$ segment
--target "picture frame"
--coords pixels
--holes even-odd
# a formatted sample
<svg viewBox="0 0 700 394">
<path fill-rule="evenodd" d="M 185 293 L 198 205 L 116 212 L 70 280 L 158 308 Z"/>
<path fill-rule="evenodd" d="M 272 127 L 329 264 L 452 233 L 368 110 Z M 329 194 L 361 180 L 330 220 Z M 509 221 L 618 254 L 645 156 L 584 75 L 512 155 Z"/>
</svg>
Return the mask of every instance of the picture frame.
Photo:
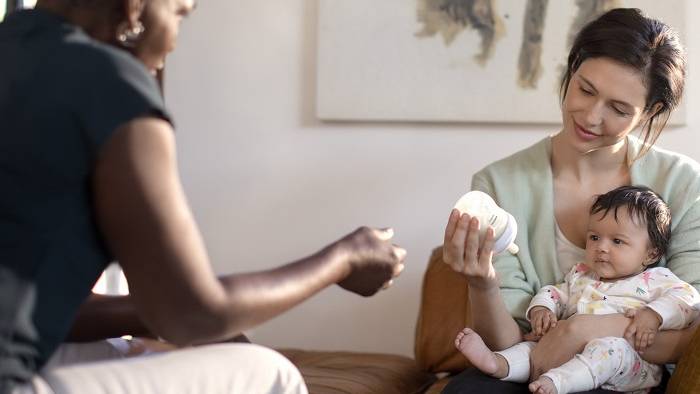
<svg viewBox="0 0 700 394">
<path fill-rule="evenodd" d="M 316 116 L 323 121 L 388 121 L 552 124 L 561 122 L 559 91 L 569 47 L 574 35 L 585 23 L 609 9 L 617 7 L 635 7 L 677 29 L 683 40 L 685 27 L 685 0 L 570 0 L 558 1 L 536 0 L 381 0 L 319 0 Z M 683 102 L 670 119 L 670 125 L 685 125 L 686 111 Z M 463 9 L 470 4 L 483 8 L 492 7 L 491 15 L 473 17 L 478 11 Z M 531 68 L 529 77 L 522 77 L 522 66 Z M 540 37 L 539 42 L 525 37 Z M 523 52 L 531 54 L 523 61 Z"/>
</svg>

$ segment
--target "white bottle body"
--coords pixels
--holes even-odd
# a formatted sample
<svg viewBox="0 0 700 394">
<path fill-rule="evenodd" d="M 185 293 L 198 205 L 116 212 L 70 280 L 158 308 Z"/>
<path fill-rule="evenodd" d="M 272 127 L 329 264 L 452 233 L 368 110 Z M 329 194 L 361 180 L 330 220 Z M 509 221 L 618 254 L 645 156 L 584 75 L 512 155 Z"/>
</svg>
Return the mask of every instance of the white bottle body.
<svg viewBox="0 0 700 394">
<path fill-rule="evenodd" d="M 480 224 L 479 238 L 481 243 L 488 227 L 493 227 L 494 231 L 494 253 L 499 253 L 507 250 L 513 254 L 517 253 L 518 248 L 514 243 L 515 237 L 517 233 L 517 224 L 513 216 L 498 206 L 492 198 L 487 194 L 480 191 L 470 191 L 461 197 L 454 206 L 462 213 L 466 213 L 473 217 L 477 217 Z"/>
</svg>

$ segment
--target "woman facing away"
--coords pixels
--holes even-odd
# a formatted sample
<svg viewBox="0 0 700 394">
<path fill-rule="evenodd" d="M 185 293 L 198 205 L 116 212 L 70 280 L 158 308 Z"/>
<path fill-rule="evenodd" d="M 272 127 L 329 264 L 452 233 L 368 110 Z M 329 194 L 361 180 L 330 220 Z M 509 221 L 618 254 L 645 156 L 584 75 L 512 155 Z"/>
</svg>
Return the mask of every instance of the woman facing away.
<svg viewBox="0 0 700 394">
<path fill-rule="evenodd" d="M 166 392 L 249 393 L 254 392 L 303 393 L 307 391 L 299 372 L 282 355 L 252 344 L 208 344 L 223 341 L 276 316 L 334 283 L 352 292 L 368 297 L 388 285 L 402 271 L 405 251 L 391 243 L 392 231 L 363 227 L 307 257 L 270 270 L 216 277 L 183 192 L 176 164 L 173 130 L 152 72 L 162 65 L 166 54 L 174 48 L 179 23 L 194 7 L 193 0 L 38 0 L 37 9 L 12 13 L 0 26 L 0 118 L 4 119 L 0 135 L 0 318 L 0 393 L 157 393 Z M 148 333 L 188 348 L 150 357 L 97 362 L 113 356 L 101 341 L 67 349 L 72 363 L 45 365 L 72 329 L 72 335 L 84 340 Z M 111 298 L 90 297 L 90 290 L 107 263 L 118 259 L 130 284 L 131 296 Z"/>
<path fill-rule="evenodd" d="M 465 266 L 462 272 L 468 279 L 470 308 L 474 329 L 491 349 L 503 350 L 521 341 L 530 328 L 525 319 L 525 311 L 531 299 L 541 287 L 563 281 L 565 273 L 584 257 L 587 216 L 595 196 L 624 185 L 645 185 L 658 192 L 670 207 L 673 219 L 671 243 L 660 264 L 696 288 L 700 286 L 700 176 L 700 165 L 688 157 L 652 146 L 682 97 L 685 77 L 685 55 L 676 33 L 660 21 L 646 17 L 638 9 L 613 9 L 586 25 L 578 34 L 569 54 L 561 91 L 562 131 L 489 166 L 474 175 L 471 188 L 489 193 L 498 204 L 514 216 L 521 230 L 515 240 L 521 250 L 515 255 L 492 255 L 490 248 L 494 231 L 488 230 L 483 247 L 478 244 L 478 221 L 453 210 L 445 231 L 444 260 L 455 268 Z M 631 320 L 622 314 L 580 315 L 560 322 L 543 337 L 531 352 L 531 380 L 569 360 L 594 338 L 622 337 Z M 677 361 L 696 329 L 692 328 L 659 332 L 653 345 L 644 352 L 643 358 L 650 363 L 661 364 Z M 469 369 L 453 379 L 445 389 L 446 393 L 471 392 L 486 390 L 519 392 L 526 388 L 481 377 Z M 629 135 L 636 127 L 641 129 L 642 140 Z"/>
</svg>

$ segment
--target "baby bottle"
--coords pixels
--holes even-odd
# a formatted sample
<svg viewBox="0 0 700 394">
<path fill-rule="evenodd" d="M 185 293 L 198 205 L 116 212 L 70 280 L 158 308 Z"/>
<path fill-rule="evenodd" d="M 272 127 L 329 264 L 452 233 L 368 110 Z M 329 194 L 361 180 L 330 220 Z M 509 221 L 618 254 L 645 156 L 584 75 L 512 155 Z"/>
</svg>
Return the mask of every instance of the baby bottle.
<svg viewBox="0 0 700 394">
<path fill-rule="evenodd" d="M 494 253 L 499 253 L 507 249 L 511 254 L 516 254 L 519 250 L 518 246 L 513 243 L 515 239 L 517 231 L 517 224 L 513 216 L 498 206 L 492 198 L 487 194 L 480 191 L 470 191 L 461 197 L 454 206 L 461 214 L 466 213 L 473 217 L 477 217 L 480 224 L 480 230 L 479 235 L 481 243 L 489 225 L 494 228 L 494 245 L 493 249 Z"/>
</svg>

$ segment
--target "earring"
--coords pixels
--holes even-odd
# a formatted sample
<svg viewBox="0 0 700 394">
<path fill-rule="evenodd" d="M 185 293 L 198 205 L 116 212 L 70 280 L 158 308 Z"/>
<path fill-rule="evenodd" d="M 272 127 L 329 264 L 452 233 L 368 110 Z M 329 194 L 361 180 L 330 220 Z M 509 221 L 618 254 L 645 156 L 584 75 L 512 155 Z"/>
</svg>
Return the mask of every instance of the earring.
<svg viewBox="0 0 700 394">
<path fill-rule="evenodd" d="M 144 24 L 140 21 L 137 21 L 133 28 L 126 20 L 118 26 L 117 30 L 117 34 L 116 38 L 121 45 L 125 47 L 134 47 L 136 43 L 145 30 Z"/>
</svg>

